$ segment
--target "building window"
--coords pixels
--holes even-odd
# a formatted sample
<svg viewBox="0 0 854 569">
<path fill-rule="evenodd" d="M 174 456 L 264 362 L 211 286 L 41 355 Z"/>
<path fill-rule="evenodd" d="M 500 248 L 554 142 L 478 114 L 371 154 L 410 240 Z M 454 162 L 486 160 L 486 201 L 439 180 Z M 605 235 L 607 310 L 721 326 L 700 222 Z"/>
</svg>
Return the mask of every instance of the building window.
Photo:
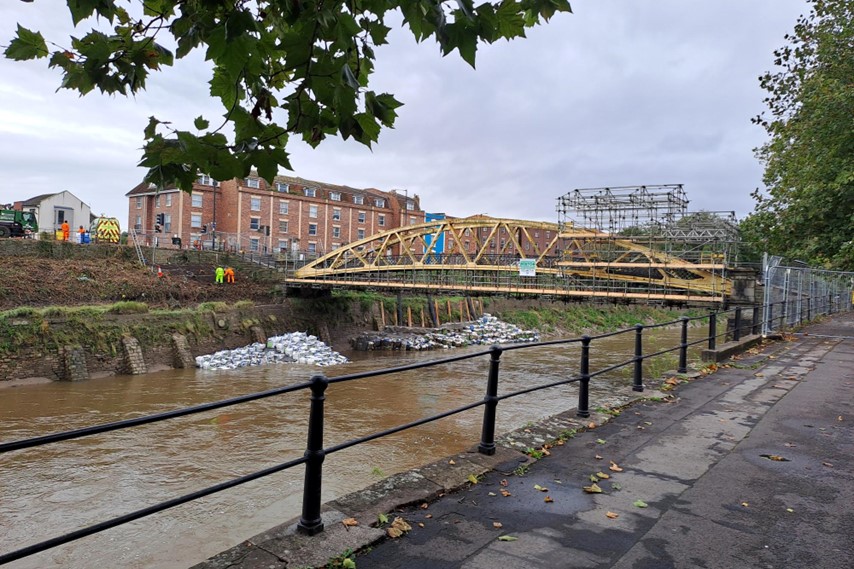
<svg viewBox="0 0 854 569">
<path fill-rule="evenodd" d="M 316 253 L 317 251 L 317 246 L 316 242 L 309 242 L 308 245 L 308 252 L 311 253 Z"/>
<path fill-rule="evenodd" d="M 339 192 L 330 192 L 330 200 L 335 201 L 341 201 L 341 193 Z"/>
<path fill-rule="evenodd" d="M 309 210 L 308 214 L 310 218 L 317 218 L 318 216 L 318 206 L 316 205 L 309 205 Z"/>
<path fill-rule="evenodd" d="M 155 207 L 160 207 L 161 204 L 160 195 L 156 195 L 158 196 L 155 196 Z"/>
<path fill-rule="evenodd" d="M 304 195 L 307 197 L 316 197 L 316 189 L 307 187 L 305 188 L 304 189 Z"/>
<path fill-rule="evenodd" d="M 253 211 L 261 211 L 261 198 L 259 197 L 251 197 L 250 200 L 250 210 Z"/>
<path fill-rule="evenodd" d="M 172 195 L 171 193 L 165 195 L 165 206 L 167 207 L 171 207 L 172 205 Z"/>
<path fill-rule="evenodd" d="M 534 232 L 534 237 L 537 238 L 539 237 L 539 232 L 537 231 Z"/>
<path fill-rule="evenodd" d="M 385 206 L 385 200 L 380 198 L 376 198 L 378 199 L 375 199 L 375 206 L 378 208 L 384 208 Z"/>
<path fill-rule="evenodd" d="M 550 237 L 550 231 L 546 231 L 545 234 L 545 236 L 548 240 Z"/>
<path fill-rule="evenodd" d="M 354 204 L 358 204 L 360 205 L 364 203 L 364 197 L 361 195 L 353 195 L 353 202 Z"/>
<path fill-rule="evenodd" d="M 383 214 L 379 214 L 378 217 L 378 221 L 377 219 L 378 226 L 385 226 L 385 215 Z"/>
<path fill-rule="evenodd" d="M 364 212 L 358 212 L 358 222 L 361 223 L 365 223 L 366 219 L 366 213 Z"/>
<path fill-rule="evenodd" d="M 288 248 L 288 244 L 287 240 L 278 240 L 277 251 L 278 252 L 287 252 Z"/>
<path fill-rule="evenodd" d="M 287 215 L 289 211 L 289 202 L 285 201 L 280 201 L 279 204 L 279 214 L 282 215 Z"/>
<path fill-rule="evenodd" d="M 171 218 L 171 214 L 164 214 L 164 225 L 163 229 L 166 233 L 170 233 L 172 230 Z"/>
<path fill-rule="evenodd" d="M 413 225 L 417 223 L 417 219 L 414 217 L 410 217 L 410 225 Z"/>
<path fill-rule="evenodd" d="M 279 232 L 282 233 L 287 233 L 288 231 L 288 221 L 284 220 L 279 220 Z"/>
<path fill-rule="evenodd" d="M 210 185 L 215 185 L 215 181 L 209 176 L 205 174 L 201 174 L 198 179 L 198 183 L 201 185 L 212 186 Z"/>
<path fill-rule="evenodd" d="M 250 251 L 254 252 L 258 252 L 260 248 L 259 246 L 261 241 L 257 238 L 251 238 L 249 241 L 249 247 Z"/>
<path fill-rule="evenodd" d="M 331 245 L 331 249 L 334 250 L 338 250 L 336 249 L 340 248 L 340 243 L 334 243 L 334 241 Z"/>
<path fill-rule="evenodd" d="M 333 210 L 332 216 L 332 220 L 335 221 L 340 221 L 341 217 L 341 209 L 335 208 Z"/>
<path fill-rule="evenodd" d="M 312 236 L 316 236 L 317 234 L 317 227 L 318 227 L 316 223 L 310 223 L 308 226 L 308 235 Z"/>
<path fill-rule="evenodd" d="M 191 199 L 191 206 L 195 208 L 199 208 L 203 207 L 203 195 L 200 193 L 193 193 Z"/>
<path fill-rule="evenodd" d="M 136 197 L 136 208 L 138 209 L 142 209 L 143 205 L 143 198 L 141 197 Z"/>
<path fill-rule="evenodd" d="M 415 205 L 414 202 L 408 201 L 406 203 L 406 209 L 411 211 L 415 209 Z"/>
<path fill-rule="evenodd" d="M 192 214 L 191 215 L 191 228 L 201 228 L 202 224 L 202 216 L 203 215 L 194 213 Z"/>
<path fill-rule="evenodd" d="M 142 219 L 140 215 L 137 215 L 135 220 L 135 224 L 134 229 L 137 230 L 141 230 L 142 228 Z"/>
<path fill-rule="evenodd" d="M 335 238 L 340 238 L 341 234 L 341 231 L 340 226 L 333 226 L 332 231 L 332 237 Z"/>
<path fill-rule="evenodd" d="M 250 220 L 250 229 L 253 230 L 259 230 L 260 228 L 260 218 L 251 217 Z"/>
<path fill-rule="evenodd" d="M 244 185 L 249 188 L 259 189 L 260 187 L 260 180 L 257 178 L 246 178 L 244 181 Z"/>
<path fill-rule="evenodd" d="M 360 239 L 360 240 L 365 238 L 365 229 L 358 229 L 357 232 L 357 238 Z"/>
<path fill-rule="evenodd" d="M 287 183 L 280 182 L 276 182 L 275 186 L 277 191 L 280 192 L 288 192 L 289 190 L 289 184 Z"/>
</svg>

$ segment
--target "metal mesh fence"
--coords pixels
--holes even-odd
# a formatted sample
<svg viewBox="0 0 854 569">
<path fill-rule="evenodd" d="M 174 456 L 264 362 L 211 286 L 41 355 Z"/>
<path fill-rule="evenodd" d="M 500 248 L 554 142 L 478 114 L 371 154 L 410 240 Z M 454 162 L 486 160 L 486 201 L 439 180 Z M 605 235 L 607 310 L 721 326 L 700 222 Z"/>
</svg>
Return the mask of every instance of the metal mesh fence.
<svg viewBox="0 0 854 569">
<path fill-rule="evenodd" d="M 797 261 L 787 263 L 782 257 L 765 255 L 763 259 L 764 315 L 762 329 L 763 334 L 780 331 L 808 321 L 820 315 L 851 310 L 852 306 L 854 286 L 854 272 L 829 271 L 813 268 Z"/>
</svg>

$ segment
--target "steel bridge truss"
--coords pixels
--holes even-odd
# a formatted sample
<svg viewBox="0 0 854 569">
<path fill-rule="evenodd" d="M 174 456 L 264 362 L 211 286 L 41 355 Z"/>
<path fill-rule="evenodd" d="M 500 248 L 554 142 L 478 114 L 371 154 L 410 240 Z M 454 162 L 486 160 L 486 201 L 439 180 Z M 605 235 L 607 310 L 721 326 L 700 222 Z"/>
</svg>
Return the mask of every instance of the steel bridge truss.
<svg viewBox="0 0 854 569">
<path fill-rule="evenodd" d="M 730 281 L 724 276 L 725 266 L 719 259 L 695 262 L 600 231 L 542 222 L 476 216 L 462 219 L 451 218 L 388 230 L 349 244 L 332 252 L 297 270 L 287 284 L 294 286 L 307 286 L 450 292 L 474 294 L 522 294 L 561 297 L 581 297 L 711 303 L 721 302 L 730 289 Z M 521 276 L 520 259 L 534 260 L 536 276 Z M 446 244 L 444 253 L 434 251 L 442 235 Z"/>
</svg>

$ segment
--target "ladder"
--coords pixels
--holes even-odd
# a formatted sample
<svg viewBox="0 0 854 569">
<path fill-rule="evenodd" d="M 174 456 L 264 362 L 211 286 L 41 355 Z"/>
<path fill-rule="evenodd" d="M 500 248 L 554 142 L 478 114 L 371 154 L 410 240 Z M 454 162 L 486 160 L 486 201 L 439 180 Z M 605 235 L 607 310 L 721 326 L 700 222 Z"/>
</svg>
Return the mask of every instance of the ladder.
<svg viewBox="0 0 854 569">
<path fill-rule="evenodd" d="M 130 228 L 129 233 L 139 260 L 142 265 L 145 266 L 147 265 L 146 260 L 138 240 L 136 232 L 134 228 Z"/>
</svg>

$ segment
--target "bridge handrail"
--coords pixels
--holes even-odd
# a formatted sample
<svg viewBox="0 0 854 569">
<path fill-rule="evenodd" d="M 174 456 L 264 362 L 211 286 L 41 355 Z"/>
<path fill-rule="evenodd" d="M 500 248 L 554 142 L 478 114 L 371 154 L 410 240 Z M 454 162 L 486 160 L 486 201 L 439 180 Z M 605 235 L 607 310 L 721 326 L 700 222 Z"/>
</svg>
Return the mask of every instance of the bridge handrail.
<svg viewBox="0 0 854 569">
<path fill-rule="evenodd" d="M 306 464 L 302 514 L 297 529 L 305 534 L 313 535 L 324 530 L 320 515 L 321 483 L 321 465 L 326 455 L 482 406 L 484 411 L 479 452 L 490 455 L 495 453 L 496 408 L 499 401 L 572 383 L 579 383 L 577 417 L 590 417 L 589 384 L 591 379 L 622 367 L 634 365 L 632 390 L 643 392 L 643 364 L 645 360 L 679 350 L 679 373 L 687 372 L 687 347 L 706 342 L 714 350 L 716 339 L 731 333 L 734 340 L 738 340 L 744 327 L 741 318 L 741 307 L 692 318 L 685 317 L 662 324 L 636 326 L 598 335 L 514 345 L 495 345 L 486 350 L 411 364 L 327 378 L 322 375 L 314 375 L 310 381 L 166 412 L 10 442 L 0 443 L 0 454 L 147 424 L 308 389 L 312 391 L 306 450 L 303 456 L 126 514 L 0 555 L 1 565 L 170 508 L 302 464 Z M 448 364 L 453 362 L 490 356 L 485 398 L 434 415 L 327 447 L 323 447 L 324 393 L 329 384 L 356 380 Z M 499 369 L 501 352 L 581 342 L 581 355 L 578 373 L 556 381 L 498 395 Z M 635 352 L 633 357 L 602 369 L 590 372 L 590 344 L 595 340 L 630 332 L 635 332 Z M 681 325 L 681 340 L 678 345 L 652 353 L 643 353 L 643 330 L 677 324 Z M 688 322 L 709 319 L 708 333 L 699 340 L 688 342 Z M 732 330 L 717 334 L 716 325 L 717 317 L 730 314 L 735 316 Z M 770 317 L 773 307 L 751 306 L 754 317 L 749 328 L 753 333 L 758 333 L 760 310 Z M 835 305 L 832 298 L 822 299 L 816 308 L 822 307 L 832 314 Z"/>
</svg>

